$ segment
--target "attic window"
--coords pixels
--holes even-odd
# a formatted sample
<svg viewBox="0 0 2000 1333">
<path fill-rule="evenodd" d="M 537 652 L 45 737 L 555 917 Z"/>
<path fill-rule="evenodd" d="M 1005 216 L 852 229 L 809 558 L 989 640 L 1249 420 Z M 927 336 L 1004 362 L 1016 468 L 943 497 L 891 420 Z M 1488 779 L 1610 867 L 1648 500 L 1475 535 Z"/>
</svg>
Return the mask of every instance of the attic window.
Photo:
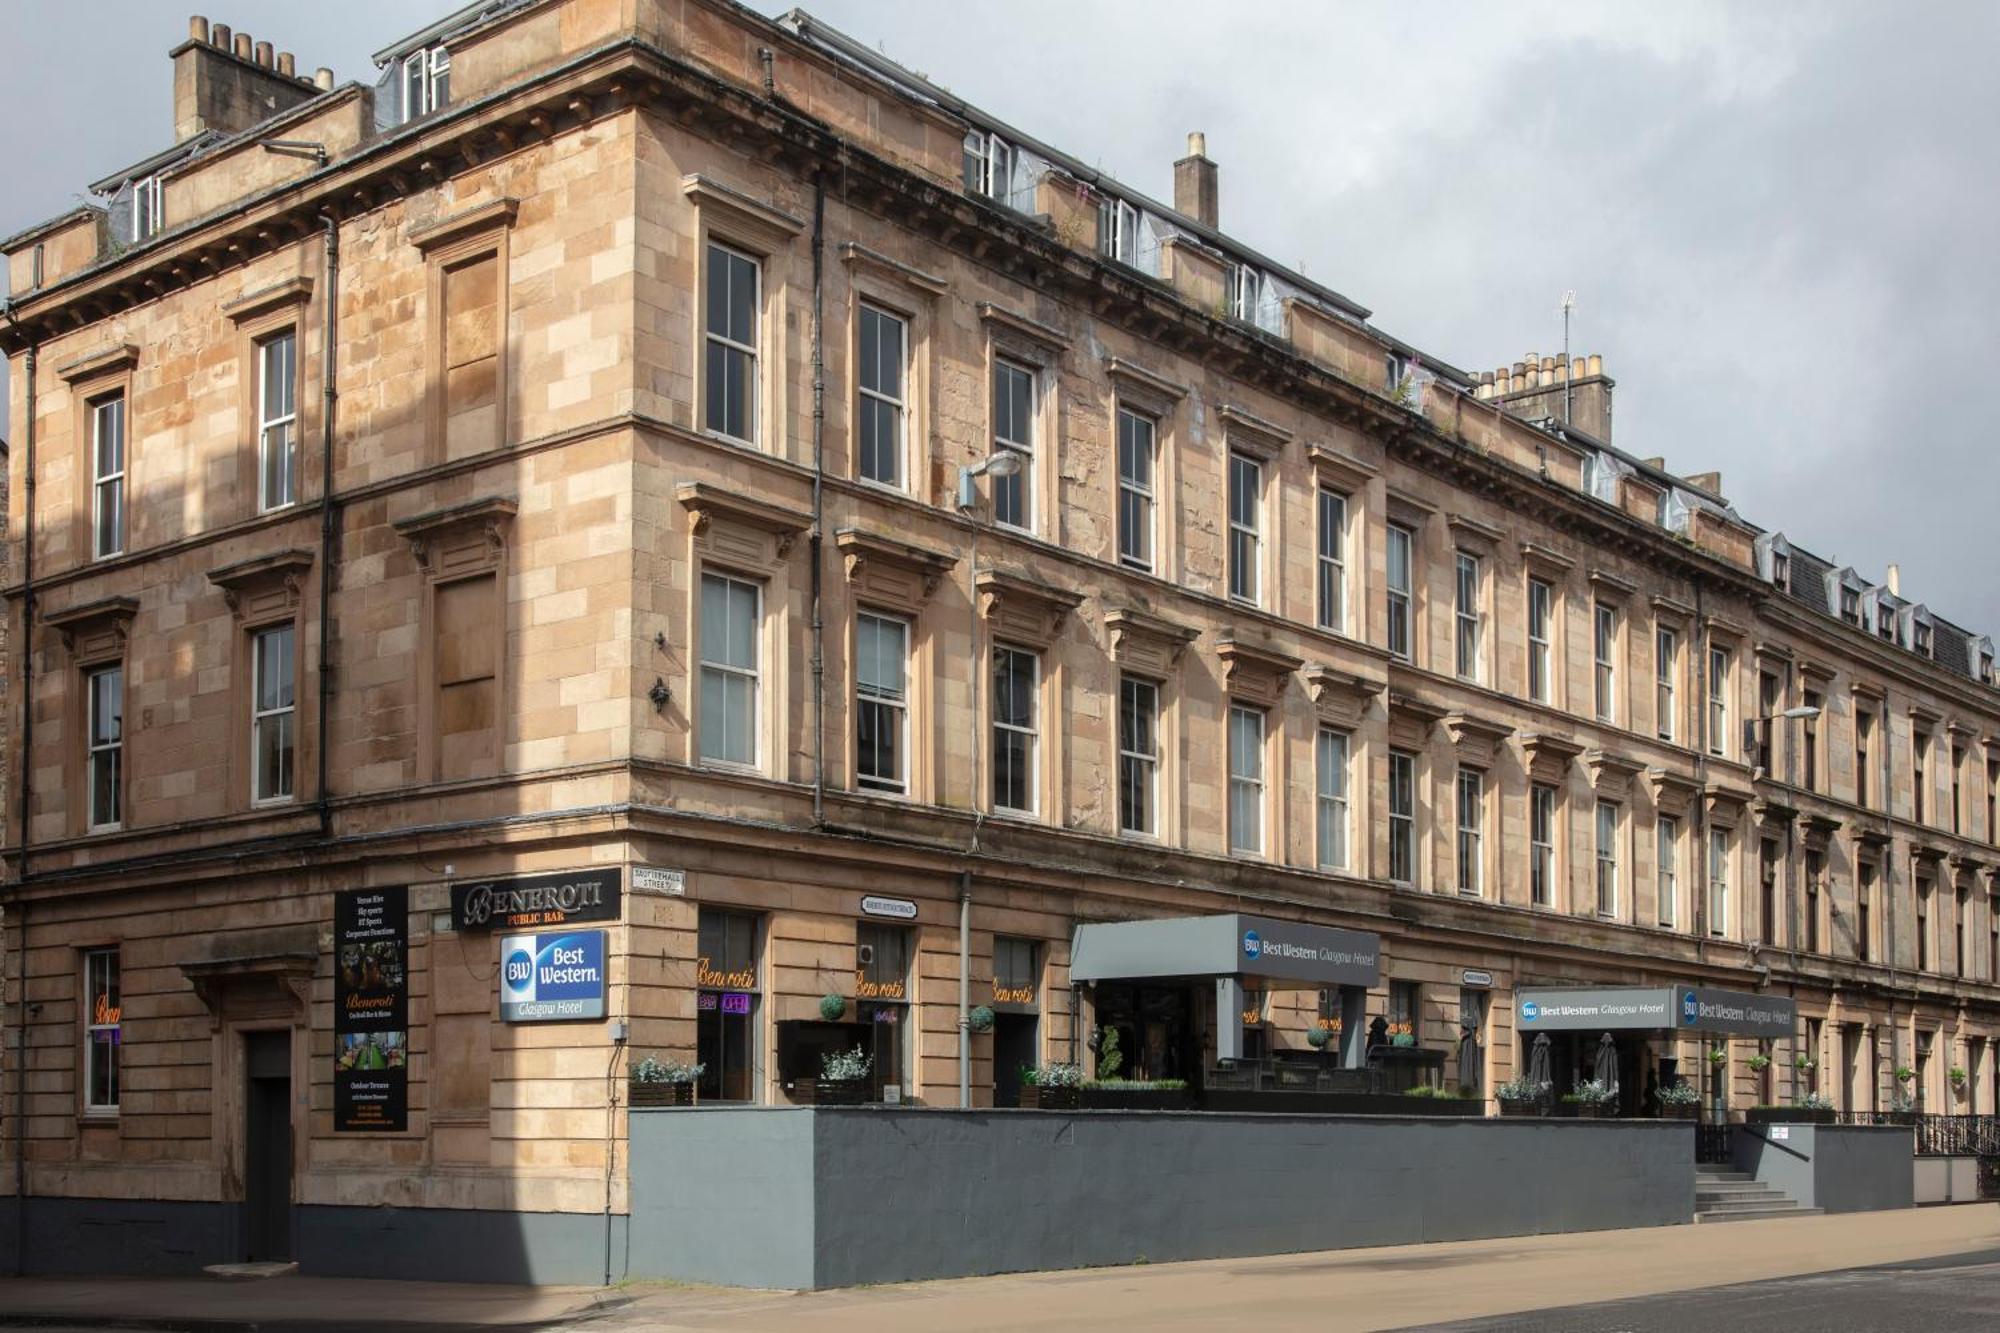
<svg viewBox="0 0 2000 1333">
<path fill-rule="evenodd" d="M 1255 268 L 1245 263 L 1232 267 L 1230 278 L 1230 306 L 1232 317 L 1243 322 L 1256 324 L 1263 300 L 1265 282 L 1263 275 Z"/>
<path fill-rule="evenodd" d="M 968 133 L 964 141 L 964 181 L 966 190 L 1011 206 L 1014 150 L 1008 143 L 996 135 L 974 129 Z"/>
<path fill-rule="evenodd" d="M 158 232 L 163 225 L 162 190 L 159 175 L 152 175 L 134 182 L 132 200 L 132 240 L 136 243 L 147 239 Z"/>
<path fill-rule="evenodd" d="M 1783 552 L 1773 551 L 1772 556 L 1772 581 L 1780 587 L 1789 589 L 1789 556 Z"/>
<path fill-rule="evenodd" d="M 1139 212 L 1124 199 L 1108 198 L 1101 203 L 1099 232 L 1101 252 L 1107 257 L 1128 265 L 1135 265 L 1138 248 L 1139 228 Z"/>
<path fill-rule="evenodd" d="M 1914 650 L 1918 653 L 1927 657 L 1931 655 L 1932 649 L 1932 638 L 1930 625 L 1919 621 L 1914 623 Z"/>
<path fill-rule="evenodd" d="M 1860 605 L 1860 594 L 1858 590 L 1844 585 L 1840 590 L 1840 600 L 1839 613 L 1842 620 L 1857 626 L 1862 625 L 1862 617 Z"/>
<path fill-rule="evenodd" d="M 410 121 L 442 109 L 448 103 L 449 89 L 450 55 L 446 47 L 441 45 L 412 53 L 404 59 L 402 80 L 403 120 Z"/>
</svg>

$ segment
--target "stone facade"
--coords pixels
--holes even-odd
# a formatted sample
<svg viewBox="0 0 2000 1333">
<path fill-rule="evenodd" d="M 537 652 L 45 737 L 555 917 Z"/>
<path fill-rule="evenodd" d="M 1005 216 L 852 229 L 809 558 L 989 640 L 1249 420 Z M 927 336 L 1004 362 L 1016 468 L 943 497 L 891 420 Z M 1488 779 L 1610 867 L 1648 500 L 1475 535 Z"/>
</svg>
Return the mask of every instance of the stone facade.
<svg viewBox="0 0 2000 1333">
<path fill-rule="evenodd" d="M 724 4 L 536 0 L 449 34 L 450 105 L 382 132 L 369 89 L 345 84 L 278 113 L 285 138 L 325 143 L 327 163 L 219 144 L 165 173 L 165 229 L 140 245 L 113 245 L 89 209 L 12 240 L 9 638 L 26 658 L 26 696 L 11 689 L 6 840 L 7 1109 L 0 1153 L 36 1199 L 243 1201 L 246 1033 L 291 1032 L 295 1204 L 534 1213 L 576 1223 L 626 1211 L 622 1063 L 643 1053 L 695 1058 L 703 911 L 755 918 L 749 1094 L 781 1103 L 780 1025 L 815 1021 L 829 992 L 855 1005 L 863 895 L 911 902 L 901 1096 L 946 1106 L 958 1100 L 961 892 L 969 893 L 971 1002 L 991 1001 L 997 938 L 1033 942 L 1036 1059 L 1087 1059 L 1092 997 L 1067 985 L 1069 935 L 1079 921 L 1255 909 L 1377 931 L 1420 1044 L 1455 1046 L 1467 970 L 1490 974 L 1479 1079 L 1487 1090 L 1517 1070 L 1516 986 L 1692 983 L 1793 995 L 1811 1034 L 1758 1073 L 1740 1041 L 1723 1077 L 1737 1105 L 1820 1086 L 1849 1109 L 1888 1107 L 1909 1064 L 1931 1109 L 2000 1110 L 2000 917 L 1993 912 L 2000 713 L 1988 662 L 1960 671 L 1783 594 L 1766 537 L 1726 507 L 1718 480 L 1675 478 L 1579 431 L 1533 425 L 1456 371 L 1421 373 L 1337 295 L 1272 272 L 1256 301 L 1236 302 L 1255 256 L 1184 216 L 1141 267 L 1104 255 L 1121 188 L 1049 161 L 1001 202 L 966 187 L 968 138 L 1001 129 L 827 43 Z M 623 917 L 610 926 L 610 1024 L 499 1024 L 493 940 L 449 927 L 454 881 L 595 867 L 627 874 Z M 409 1128 L 387 1135 L 334 1129 L 332 894 L 410 884 Z M 865 614 L 905 626 L 899 792 L 864 786 L 860 623 Z M 731 260 L 753 276 L 743 430 L 719 432 L 707 296 Z M 993 674 L 1000 648 L 1033 658 L 1033 758 L 1018 811 L 996 810 Z M 256 634 L 294 629 L 292 755 L 277 797 L 258 800 Z M 262 348 L 288 331 L 296 342 L 295 486 L 286 503 L 261 504 Z M 862 455 L 864 308 L 904 330 L 892 477 Z M 752 590 L 750 703 L 703 715 L 721 667 L 702 615 L 705 575 Z M 1121 679 L 1157 690 L 1156 798 L 1144 834 L 1120 826 Z M 114 948 L 122 974 L 116 1107 L 88 1105 L 86 956 Z M 996 366 L 1026 382 L 1032 463 L 957 505 L 959 473 L 994 450 Z M 119 818 L 93 819 L 87 673 L 123 671 Z M 1120 411 L 1151 423 L 1149 569 L 1120 556 Z M 98 406 L 123 403 L 125 529 L 109 552 L 93 530 Z M 1346 738 L 1344 851 L 1321 837 L 1320 737 Z M 1315 996 L 1270 996 L 1269 1044 L 1305 1047 Z M 1411 539 L 1407 652 L 1392 652 L 1392 530 Z M 1398 877 L 1391 785 L 1409 761 L 1412 869 Z M 1549 596 L 1545 699 L 1532 697 L 1529 601 Z M 1554 793 L 1546 892 L 1535 890 L 1534 786 Z M 1817 718 L 1765 724 L 1776 748 L 1761 768 L 1741 724 L 1811 702 Z M 996 1037 L 970 1037 L 971 1101 L 993 1099 Z M 1256 779 L 1229 758 L 1234 710 L 1260 731 Z M 1655 856 L 1661 816 L 1679 821 L 1670 898 Z M 1345 513 L 1331 563 L 1319 547 L 1324 494 Z M 641 891 L 636 867 L 681 870 L 682 893 Z M 1609 432 L 1609 383 L 1591 366 L 1592 422 Z M 1000 484 L 1019 491 L 1021 523 L 992 522 Z M 1871 720 L 1858 782 L 1856 714 Z"/>
</svg>

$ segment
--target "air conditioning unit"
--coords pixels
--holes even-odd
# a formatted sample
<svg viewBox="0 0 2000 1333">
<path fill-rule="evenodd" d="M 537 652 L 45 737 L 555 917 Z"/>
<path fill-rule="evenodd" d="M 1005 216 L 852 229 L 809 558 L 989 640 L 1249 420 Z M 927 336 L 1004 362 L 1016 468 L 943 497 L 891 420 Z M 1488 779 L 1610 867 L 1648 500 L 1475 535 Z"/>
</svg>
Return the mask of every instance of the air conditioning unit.
<svg viewBox="0 0 2000 1333">
<path fill-rule="evenodd" d="M 857 948 L 857 962 L 859 966 L 864 967 L 872 965 L 875 959 L 875 950 L 873 945 L 867 944 L 860 944 Z"/>
</svg>

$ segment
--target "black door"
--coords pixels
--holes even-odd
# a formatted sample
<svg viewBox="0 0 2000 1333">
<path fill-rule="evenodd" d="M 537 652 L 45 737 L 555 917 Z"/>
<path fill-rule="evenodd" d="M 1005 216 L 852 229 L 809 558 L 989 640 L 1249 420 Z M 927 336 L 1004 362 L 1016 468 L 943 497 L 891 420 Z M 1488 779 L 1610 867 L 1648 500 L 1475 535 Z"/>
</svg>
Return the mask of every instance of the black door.
<svg viewBox="0 0 2000 1333">
<path fill-rule="evenodd" d="M 1022 1068 L 1037 1065 L 1037 1015 L 1001 1012 L 995 1016 L 993 1051 L 994 1069 L 994 1106 L 999 1107 L 1018 1107 Z"/>
<path fill-rule="evenodd" d="M 245 1035 L 246 1092 L 244 1259 L 254 1261 L 292 1259 L 291 1231 L 292 1161 L 290 1031 L 252 1032 Z"/>
</svg>

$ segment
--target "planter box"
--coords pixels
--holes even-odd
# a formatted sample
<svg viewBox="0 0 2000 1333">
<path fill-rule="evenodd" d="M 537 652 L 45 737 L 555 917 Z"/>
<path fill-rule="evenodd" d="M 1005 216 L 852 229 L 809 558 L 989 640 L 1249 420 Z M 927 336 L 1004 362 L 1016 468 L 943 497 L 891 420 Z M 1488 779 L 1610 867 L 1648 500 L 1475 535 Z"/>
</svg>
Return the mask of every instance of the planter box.
<svg viewBox="0 0 2000 1333">
<path fill-rule="evenodd" d="M 868 1102 L 870 1087 L 866 1080 L 829 1081 L 810 1079 L 799 1079 L 794 1085 L 792 1095 L 795 1102 L 807 1105 L 830 1106 L 844 1106 L 863 1105 Z"/>
<path fill-rule="evenodd" d="M 1115 1110 L 1185 1110 L 1194 1107 L 1193 1095 L 1187 1090 L 1097 1089 L 1086 1086 L 1072 1091 L 1076 1099 L 1074 1105 L 1080 1109 Z"/>
<path fill-rule="evenodd" d="M 1076 1110 L 1079 1104 L 1078 1089 L 1073 1087 L 1054 1087 L 1046 1088 L 1025 1084 L 1020 1088 L 1019 1105 L 1025 1109 Z"/>
<path fill-rule="evenodd" d="M 1605 1108 L 1595 1103 L 1567 1102 L 1558 1101 L 1555 1105 L 1553 1115 L 1558 1118 L 1594 1119 L 1599 1118 L 1615 1118 L 1616 1108 Z"/>
<path fill-rule="evenodd" d="M 1660 1109 L 1660 1118 L 1670 1120 L 1691 1121 L 1698 1120 L 1699 1104 L 1663 1104 Z"/>
<path fill-rule="evenodd" d="M 628 1105 L 635 1108 L 648 1107 L 690 1106 L 694 1104 L 695 1085 L 691 1083 L 665 1083 L 633 1081 L 629 1083 Z"/>
<path fill-rule="evenodd" d="M 1499 1101 L 1500 1112 L 1503 1117 L 1542 1117 L 1548 1114 L 1547 1104 L 1539 1100 L 1522 1101 L 1503 1099 Z"/>
<path fill-rule="evenodd" d="M 1832 1109 L 1817 1109 L 1794 1107 L 1752 1107 L 1745 1110 L 1744 1123 L 1752 1125 L 1777 1124 L 1834 1124 L 1837 1115 Z"/>
</svg>

